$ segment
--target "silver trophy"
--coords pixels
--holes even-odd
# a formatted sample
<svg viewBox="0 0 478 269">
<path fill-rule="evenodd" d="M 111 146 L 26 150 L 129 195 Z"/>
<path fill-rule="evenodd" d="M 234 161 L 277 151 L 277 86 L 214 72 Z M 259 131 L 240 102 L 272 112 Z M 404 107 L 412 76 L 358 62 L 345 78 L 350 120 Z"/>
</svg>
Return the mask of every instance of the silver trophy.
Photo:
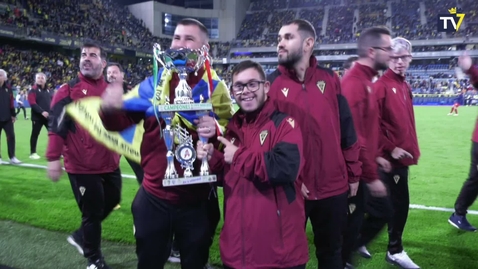
<svg viewBox="0 0 478 269">
<path fill-rule="evenodd" d="M 172 126 L 172 120 L 177 112 L 188 111 L 194 111 L 200 117 L 206 115 L 213 109 L 211 103 L 205 103 L 202 95 L 199 103 L 195 103 L 192 97 L 192 89 L 187 83 L 187 78 L 189 74 L 194 73 L 197 75 L 197 71 L 203 66 L 208 55 L 208 48 L 205 46 L 198 50 L 193 50 L 185 48 L 176 50 L 170 49 L 162 51 L 159 44 L 154 44 L 154 54 L 155 60 L 163 66 L 166 72 L 176 72 L 179 77 L 179 83 L 175 90 L 174 104 L 170 103 L 168 97 L 163 106 L 159 105 L 155 108 L 165 122 L 166 126 L 162 134 L 168 151 L 166 156 L 168 163 L 165 175 L 163 181 L 163 186 L 175 186 L 217 182 L 216 175 L 210 175 L 207 157 L 202 160 L 199 176 L 194 176 L 192 171 L 194 170 L 193 164 L 196 159 L 196 152 L 193 142 L 192 137 L 185 128 L 178 125 Z M 174 163 L 174 157 L 179 162 L 184 170 L 183 177 L 179 178 Z M 199 137 L 203 143 L 207 143 L 207 138 Z M 176 146 L 175 142 L 176 138 L 179 142 Z"/>
</svg>

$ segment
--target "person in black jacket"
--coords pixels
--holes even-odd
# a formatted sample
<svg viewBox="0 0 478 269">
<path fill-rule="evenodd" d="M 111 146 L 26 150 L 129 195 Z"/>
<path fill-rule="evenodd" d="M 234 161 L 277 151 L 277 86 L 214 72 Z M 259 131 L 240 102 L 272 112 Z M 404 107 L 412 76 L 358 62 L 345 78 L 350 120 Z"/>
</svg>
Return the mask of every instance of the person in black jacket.
<svg viewBox="0 0 478 269">
<path fill-rule="evenodd" d="M 11 164 L 20 164 L 21 162 L 15 156 L 15 138 L 14 127 L 13 123 L 15 122 L 15 112 L 13 92 L 11 88 L 7 83 L 7 73 L 4 69 L 0 69 L 0 134 L 2 129 L 5 131 L 7 139 L 8 155 Z M 1 162 L 1 155 L 0 157 L 0 164 Z"/>
<path fill-rule="evenodd" d="M 36 152 L 36 148 L 39 134 L 40 134 L 42 127 L 44 127 L 48 130 L 48 119 L 51 100 L 52 96 L 46 86 L 46 75 L 43 73 L 37 73 L 35 76 L 35 83 L 28 94 L 28 101 L 31 107 L 32 130 L 30 140 L 30 159 L 40 159 L 40 156 Z"/>
</svg>

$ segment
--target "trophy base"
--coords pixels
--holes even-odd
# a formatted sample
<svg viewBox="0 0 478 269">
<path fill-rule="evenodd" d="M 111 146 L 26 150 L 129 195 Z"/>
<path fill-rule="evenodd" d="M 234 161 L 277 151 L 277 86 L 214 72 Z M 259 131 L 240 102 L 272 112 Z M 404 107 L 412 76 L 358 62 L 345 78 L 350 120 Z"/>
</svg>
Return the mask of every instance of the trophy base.
<svg viewBox="0 0 478 269">
<path fill-rule="evenodd" d="M 157 106 L 158 112 L 172 112 L 191 111 L 195 111 L 212 110 L 212 104 L 210 103 L 192 103 L 188 104 L 175 104 L 161 105 Z"/>
<path fill-rule="evenodd" d="M 175 186 L 190 185 L 197 184 L 201 184 L 214 182 L 218 181 L 216 175 L 207 175 L 205 176 L 201 176 L 187 177 L 171 179 L 163 179 L 162 183 L 164 187 Z"/>
</svg>

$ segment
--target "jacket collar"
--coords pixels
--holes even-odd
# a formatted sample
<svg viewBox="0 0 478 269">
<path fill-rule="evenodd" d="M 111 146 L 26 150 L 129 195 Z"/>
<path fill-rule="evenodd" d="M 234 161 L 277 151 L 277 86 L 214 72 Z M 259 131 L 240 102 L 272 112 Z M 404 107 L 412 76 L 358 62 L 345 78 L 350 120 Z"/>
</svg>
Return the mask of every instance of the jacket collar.
<svg viewBox="0 0 478 269">
<path fill-rule="evenodd" d="M 356 62 L 348 74 L 352 75 L 355 74 L 360 74 L 368 79 L 368 81 L 372 81 L 373 78 L 378 75 L 378 72 L 370 67 L 365 65 L 359 64 L 361 63 Z"/>
<path fill-rule="evenodd" d="M 318 62 L 314 55 L 312 55 L 309 60 L 309 66 L 306 70 L 303 82 L 298 80 L 296 73 L 294 69 L 290 69 L 283 65 L 279 65 L 278 70 L 283 74 L 284 74 L 293 80 L 300 83 L 307 82 L 313 77 L 313 74 L 315 69 L 318 64 Z"/>
<path fill-rule="evenodd" d="M 261 108 L 258 109 L 254 112 L 245 114 L 242 110 L 238 110 L 234 115 L 232 119 L 233 126 L 232 130 L 236 133 L 242 129 L 242 127 L 249 126 L 259 127 L 264 125 L 268 121 L 275 110 L 275 104 L 273 100 L 271 100 L 269 96 L 268 98 Z"/>
<path fill-rule="evenodd" d="M 79 71 L 79 76 L 80 80 L 87 82 L 88 84 L 95 85 L 100 84 L 106 81 L 103 75 L 101 75 L 98 79 L 94 79 L 86 77 L 80 72 Z"/>
<path fill-rule="evenodd" d="M 385 72 L 384 76 L 385 76 L 390 79 L 398 82 L 402 82 L 406 80 L 404 79 L 407 77 L 399 75 L 394 72 L 390 69 L 389 69 Z"/>
<path fill-rule="evenodd" d="M 42 87 L 40 85 L 36 84 L 34 84 L 32 88 L 32 89 L 45 90 L 46 90 L 46 85 Z"/>
</svg>

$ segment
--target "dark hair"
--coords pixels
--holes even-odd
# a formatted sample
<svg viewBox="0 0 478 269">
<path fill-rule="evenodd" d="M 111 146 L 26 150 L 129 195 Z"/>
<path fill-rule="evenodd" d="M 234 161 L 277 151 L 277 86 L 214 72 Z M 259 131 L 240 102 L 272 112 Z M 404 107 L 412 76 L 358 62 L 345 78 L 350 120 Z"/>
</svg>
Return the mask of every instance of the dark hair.
<svg viewBox="0 0 478 269">
<path fill-rule="evenodd" d="M 266 80 L 266 74 L 262 66 L 257 62 L 250 60 L 245 60 L 239 63 L 240 64 L 235 65 L 232 71 L 231 76 L 232 78 L 239 73 L 251 68 L 255 69 L 259 74 L 261 78 L 261 80 Z"/>
<path fill-rule="evenodd" d="M 373 46 L 379 46 L 381 42 L 382 35 L 386 35 L 390 36 L 391 34 L 390 30 L 387 28 L 383 26 L 379 26 L 377 27 L 373 27 L 365 29 L 360 35 L 360 36 L 357 43 L 358 49 L 357 49 L 359 57 L 367 57 L 368 51 L 369 48 Z"/>
<path fill-rule="evenodd" d="M 178 25 L 182 25 L 187 26 L 192 25 L 196 25 L 201 31 L 203 33 L 207 36 L 205 37 L 209 37 L 209 34 L 207 29 L 204 25 L 204 24 L 199 21 L 199 20 L 191 18 L 185 18 L 181 20 L 176 24 Z"/>
<path fill-rule="evenodd" d="M 124 72 L 123 68 L 122 67 L 119 63 L 114 62 L 110 62 L 109 64 L 108 62 L 107 68 L 112 67 L 110 66 L 114 66 L 119 67 L 117 68 L 121 71 L 119 72 Z"/>
<path fill-rule="evenodd" d="M 360 58 L 356 56 L 351 56 L 353 57 L 349 57 L 343 64 L 343 68 L 345 69 L 349 69 L 352 65 L 352 63 L 358 60 Z"/>
<path fill-rule="evenodd" d="M 94 43 L 85 43 L 81 46 L 81 50 L 83 50 L 85 48 L 96 48 L 100 50 L 100 55 L 101 59 L 106 60 L 107 56 L 107 54 L 105 50 L 99 45 Z"/>
<path fill-rule="evenodd" d="M 314 41 L 316 40 L 317 36 L 316 32 L 313 26 L 309 21 L 301 19 L 297 19 L 284 23 L 283 26 L 294 24 L 298 26 L 298 30 L 308 35 L 307 37 L 313 37 Z"/>
</svg>

